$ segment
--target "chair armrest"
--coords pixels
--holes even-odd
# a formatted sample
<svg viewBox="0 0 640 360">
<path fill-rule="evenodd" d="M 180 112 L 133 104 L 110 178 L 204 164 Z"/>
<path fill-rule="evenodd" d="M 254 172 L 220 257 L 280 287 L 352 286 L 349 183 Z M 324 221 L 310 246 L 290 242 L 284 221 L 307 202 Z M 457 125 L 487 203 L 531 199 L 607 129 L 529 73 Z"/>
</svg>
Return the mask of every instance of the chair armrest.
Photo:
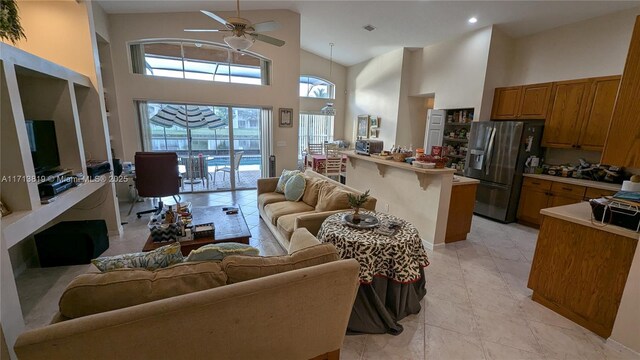
<svg viewBox="0 0 640 360">
<path fill-rule="evenodd" d="M 274 177 L 272 178 L 259 178 L 257 181 L 257 194 L 259 195 L 264 193 L 273 192 L 276 190 L 277 185 L 279 178 L 280 177 Z"/>
<path fill-rule="evenodd" d="M 295 221 L 294 230 L 298 228 L 307 228 L 308 231 L 315 236 L 317 236 L 321 226 L 325 219 L 331 215 L 342 212 L 348 211 L 348 209 L 341 209 L 339 210 L 332 211 L 316 212 L 307 214 L 303 214 L 297 217 Z"/>
</svg>

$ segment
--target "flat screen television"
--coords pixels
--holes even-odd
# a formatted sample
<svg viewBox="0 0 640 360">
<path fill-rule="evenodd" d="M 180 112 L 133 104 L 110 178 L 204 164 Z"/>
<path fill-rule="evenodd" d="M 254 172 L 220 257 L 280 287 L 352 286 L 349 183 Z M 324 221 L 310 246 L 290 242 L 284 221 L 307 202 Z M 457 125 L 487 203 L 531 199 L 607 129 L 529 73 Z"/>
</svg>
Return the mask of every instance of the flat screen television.
<svg viewBox="0 0 640 360">
<path fill-rule="evenodd" d="M 27 120 L 26 125 L 32 157 L 36 174 L 39 175 L 60 166 L 60 162 L 54 121 L 50 120 Z"/>
</svg>

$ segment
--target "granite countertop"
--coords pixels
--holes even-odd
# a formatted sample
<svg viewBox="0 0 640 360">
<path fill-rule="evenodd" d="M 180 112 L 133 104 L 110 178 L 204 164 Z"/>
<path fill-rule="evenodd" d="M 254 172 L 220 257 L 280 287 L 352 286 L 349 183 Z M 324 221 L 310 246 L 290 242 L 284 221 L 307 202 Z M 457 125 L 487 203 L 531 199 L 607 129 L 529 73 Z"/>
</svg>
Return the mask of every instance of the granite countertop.
<svg viewBox="0 0 640 360">
<path fill-rule="evenodd" d="M 603 224 L 592 218 L 591 205 L 587 202 L 580 202 L 580 203 L 544 209 L 541 210 L 541 214 L 578 224 L 615 234 L 638 240 L 640 240 L 640 233 L 618 226 L 607 224 Z"/>
<path fill-rule="evenodd" d="M 533 178 L 563 183 L 576 185 L 594 188 L 613 191 L 620 191 L 622 185 L 610 183 L 600 182 L 589 180 L 578 179 L 567 177 L 563 177 L 547 175 L 539 174 L 523 174 L 523 176 Z"/>
<path fill-rule="evenodd" d="M 465 177 L 457 175 L 454 175 L 452 186 L 478 184 L 481 182 L 480 181 L 476 179 Z"/>
</svg>

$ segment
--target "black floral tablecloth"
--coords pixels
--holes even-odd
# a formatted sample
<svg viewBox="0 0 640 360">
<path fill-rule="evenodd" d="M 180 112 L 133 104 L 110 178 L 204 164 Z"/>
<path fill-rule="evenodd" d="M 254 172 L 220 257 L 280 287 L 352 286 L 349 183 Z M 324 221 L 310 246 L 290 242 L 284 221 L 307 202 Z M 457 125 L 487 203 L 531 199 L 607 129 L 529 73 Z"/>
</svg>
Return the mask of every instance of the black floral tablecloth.
<svg viewBox="0 0 640 360">
<path fill-rule="evenodd" d="M 417 281 L 421 278 L 421 269 L 429 265 L 428 259 L 417 230 L 413 225 L 401 219 L 389 214 L 361 211 L 361 213 L 376 216 L 381 223 L 393 221 L 401 225 L 394 235 L 390 236 L 376 233 L 374 229 L 357 229 L 344 224 L 342 220 L 343 215 L 349 212 L 335 214 L 328 217 L 323 223 L 317 237 L 322 242 L 328 242 L 335 245 L 342 259 L 352 258 L 358 260 L 360 264 L 360 279 L 362 283 L 371 283 L 374 277 L 383 276 L 400 283 L 411 283 Z"/>
</svg>

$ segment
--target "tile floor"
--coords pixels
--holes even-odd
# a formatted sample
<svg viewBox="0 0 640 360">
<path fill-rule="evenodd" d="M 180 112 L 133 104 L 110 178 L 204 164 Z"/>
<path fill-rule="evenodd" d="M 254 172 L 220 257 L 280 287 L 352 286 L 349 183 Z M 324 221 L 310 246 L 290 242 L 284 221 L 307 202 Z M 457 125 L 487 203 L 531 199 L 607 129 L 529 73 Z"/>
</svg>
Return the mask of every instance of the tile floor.
<svg viewBox="0 0 640 360">
<path fill-rule="evenodd" d="M 405 329 L 400 336 L 382 335 L 346 336 L 340 359 L 448 359 L 457 360 L 470 359 L 505 360 L 528 359 L 640 359 L 639 355 L 605 340 L 531 300 L 531 292 L 526 285 L 537 236 L 537 230 L 514 224 L 501 224 L 474 216 L 472 228 L 467 241 L 459 242 L 428 252 L 431 264 L 426 270 L 427 282 L 427 294 L 423 302 L 423 311 L 401 321 Z M 46 325 L 57 310 L 57 302 L 66 285 L 74 276 L 86 272 L 90 265 L 26 270 L 17 280 L 19 292 L 28 328 Z M 259 218 L 257 211 L 255 190 L 233 192 L 183 195 L 183 200 L 190 201 L 196 206 L 236 203 L 240 205 L 252 234 L 250 244 L 260 249 L 262 255 L 277 255 L 285 253 Z M 124 205 L 123 221 L 128 221 L 124 236 L 111 238 L 110 247 L 105 256 L 140 250 L 147 236 L 145 220 L 136 218 L 135 211 L 151 207 L 150 202 L 136 204 L 133 215 L 126 217 L 128 206 Z"/>
</svg>

